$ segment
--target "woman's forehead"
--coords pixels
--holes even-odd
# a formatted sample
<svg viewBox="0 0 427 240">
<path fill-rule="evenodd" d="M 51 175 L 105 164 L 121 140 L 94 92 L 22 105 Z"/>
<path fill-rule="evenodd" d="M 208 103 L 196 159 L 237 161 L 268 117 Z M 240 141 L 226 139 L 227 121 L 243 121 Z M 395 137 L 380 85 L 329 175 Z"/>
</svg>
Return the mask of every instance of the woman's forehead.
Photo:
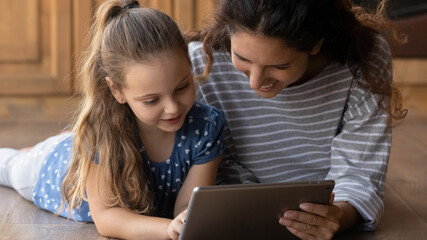
<svg viewBox="0 0 427 240">
<path fill-rule="evenodd" d="M 249 60 L 254 59 L 263 59 L 263 62 L 272 62 L 279 61 L 281 65 L 285 61 L 290 61 L 297 51 L 293 48 L 289 48 L 283 40 L 279 38 L 269 37 L 257 34 L 251 34 L 247 32 L 243 32 L 239 31 L 231 35 L 231 48 L 232 52 L 239 55 L 239 56 Z"/>
</svg>

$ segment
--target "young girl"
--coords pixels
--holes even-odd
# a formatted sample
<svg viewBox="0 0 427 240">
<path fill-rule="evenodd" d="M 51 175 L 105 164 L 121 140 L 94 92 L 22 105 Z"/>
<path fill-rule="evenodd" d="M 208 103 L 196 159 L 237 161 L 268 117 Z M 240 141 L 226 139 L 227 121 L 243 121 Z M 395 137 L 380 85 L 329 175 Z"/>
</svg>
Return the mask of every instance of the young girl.
<svg viewBox="0 0 427 240">
<path fill-rule="evenodd" d="M 218 161 L 223 147 L 222 130 L 223 118 L 218 110 L 203 104 L 195 103 L 195 89 L 186 45 L 177 26 L 167 15 L 151 8 L 139 8 L 138 1 L 127 1 L 111 0 L 101 5 L 97 11 L 89 37 L 90 41 L 89 49 L 80 66 L 80 75 L 83 99 L 79 115 L 71 132 L 52 137 L 36 145 L 28 152 L 11 149 L 0 149 L 0 184 L 14 188 L 24 197 L 42 208 L 66 217 L 71 217 L 79 221 L 94 222 L 100 234 L 111 237 L 139 239 L 176 239 L 179 234 L 192 190 L 196 186 L 215 184 Z"/>
</svg>

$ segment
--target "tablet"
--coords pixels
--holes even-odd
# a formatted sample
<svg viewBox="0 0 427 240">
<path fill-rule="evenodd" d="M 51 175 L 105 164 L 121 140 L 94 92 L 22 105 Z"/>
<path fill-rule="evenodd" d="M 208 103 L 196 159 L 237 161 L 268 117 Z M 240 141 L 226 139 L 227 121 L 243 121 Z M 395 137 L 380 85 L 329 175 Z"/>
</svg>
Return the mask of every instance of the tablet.
<svg viewBox="0 0 427 240">
<path fill-rule="evenodd" d="M 279 219 L 283 214 L 285 210 L 292 209 L 296 210 L 299 209 L 299 204 L 305 202 L 328 204 L 335 182 L 332 180 L 324 180 L 320 181 L 300 182 L 294 182 L 267 184 L 255 184 L 221 185 L 194 188 L 187 211 L 186 220 L 179 238 L 181 240 L 198 240 L 202 239 L 207 240 L 213 239 L 217 240 L 240 239 L 272 239 L 298 239 L 283 226 L 279 224 Z"/>
</svg>

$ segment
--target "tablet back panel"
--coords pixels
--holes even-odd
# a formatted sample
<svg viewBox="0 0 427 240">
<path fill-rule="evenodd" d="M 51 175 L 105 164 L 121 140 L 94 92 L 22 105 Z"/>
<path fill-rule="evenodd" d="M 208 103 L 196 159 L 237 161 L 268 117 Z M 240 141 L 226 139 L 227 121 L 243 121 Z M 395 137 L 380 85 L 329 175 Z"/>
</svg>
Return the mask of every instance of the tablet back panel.
<svg viewBox="0 0 427 240">
<path fill-rule="evenodd" d="M 179 240 L 213 239 L 217 240 L 238 239 L 298 239 L 293 235 L 283 226 L 279 224 L 279 219 L 287 209 L 299 209 L 299 203 L 308 202 L 327 204 L 334 186 L 334 180 L 328 180 L 324 181 L 280 183 L 269 184 L 225 185 L 194 188 L 187 213 L 187 218 L 180 236 Z"/>
</svg>

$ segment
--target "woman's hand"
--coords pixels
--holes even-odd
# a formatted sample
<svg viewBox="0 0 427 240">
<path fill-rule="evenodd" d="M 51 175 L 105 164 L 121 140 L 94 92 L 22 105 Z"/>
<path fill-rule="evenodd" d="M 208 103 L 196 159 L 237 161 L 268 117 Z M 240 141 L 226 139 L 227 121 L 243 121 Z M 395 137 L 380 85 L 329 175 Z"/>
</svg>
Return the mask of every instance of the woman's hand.
<svg viewBox="0 0 427 240">
<path fill-rule="evenodd" d="M 283 217 L 279 218 L 279 223 L 287 228 L 291 233 L 304 240 L 321 240 L 332 239 L 337 231 L 340 229 L 340 222 L 343 215 L 343 210 L 337 205 L 333 205 L 334 194 L 332 192 L 329 205 L 316 204 L 310 203 L 302 203 L 300 207 L 302 211 L 298 211 L 290 210 L 285 212 Z"/>
<path fill-rule="evenodd" d="M 169 225 L 167 229 L 167 231 L 172 240 L 177 240 L 181 232 L 186 215 L 187 209 L 183 211 L 176 217 L 175 217 Z"/>
</svg>

